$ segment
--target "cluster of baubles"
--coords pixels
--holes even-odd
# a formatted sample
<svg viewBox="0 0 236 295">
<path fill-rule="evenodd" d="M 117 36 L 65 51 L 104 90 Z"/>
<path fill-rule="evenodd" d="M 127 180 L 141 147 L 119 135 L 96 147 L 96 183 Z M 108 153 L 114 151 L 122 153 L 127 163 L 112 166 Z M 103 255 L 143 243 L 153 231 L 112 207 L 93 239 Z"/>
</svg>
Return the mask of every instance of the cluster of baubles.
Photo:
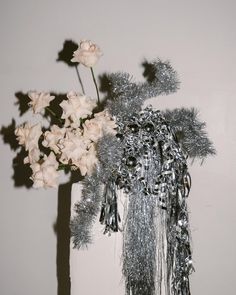
<svg viewBox="0 0 236 295">
<path fill-rule="evenodd" d="M 122 188 L 126 194 L 138 187 L 147 195 L 158 195 L 158 204 L 164 209 L 166 209 L 166 189 L 169 192 L 175 193 L 176 189 L 176 180 L 171 178 L 175 177 L 178 162 L 181 163 L 181 170 L 182 168 L 182 163 L 185 162 L 185 158 L 171 129 L 160 111 L 154 111 L 150 108 L 146 108 L 144 111 L 132 117 L 132 119 L 124 123 L 118 123 L 118 129 L 117 138 L 121 141 L 124 148 L 124 152 L 117 174 L 116 183 L 121 190 Z M 168 188 L 165 184 L 169 182 Z"/>
</svg>

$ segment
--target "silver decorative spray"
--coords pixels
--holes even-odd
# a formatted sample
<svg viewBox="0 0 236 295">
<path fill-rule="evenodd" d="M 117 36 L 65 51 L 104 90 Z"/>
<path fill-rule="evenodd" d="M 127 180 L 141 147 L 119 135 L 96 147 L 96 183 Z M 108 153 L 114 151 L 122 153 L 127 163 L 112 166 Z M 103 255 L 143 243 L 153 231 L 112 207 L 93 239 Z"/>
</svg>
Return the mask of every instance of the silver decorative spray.
<svg viewBox="0 0 236 295">
<path fill-rule="evenodd" d="M 152 71 L 150 79 L 146 82 L 138 84 L 133 82 L 129 75 L 125 73 L 118 73 L 109 75 L 110 87 L 109 96 L 106 103 L 107 108 L 116 121 L 118 127 L 116 138 L 106 134 L 98 144 L 97 151 L 100 165 L 91 177 L 85 177 L 81 203 L 75 205 L 76 215 L 71 222 L 71 229 L 74 246 L 79 248 L 91 243 L 90 231 L 93 222 L 100 211 L 100 222 L 105 226 L 104 234 L 119 231 L 119 209 L 117 205 L 117 189 L 123 189 L 127 198 L 127 213 L 123 236 L 123 273 L 126 284 L 126 295 L 190 295 L 189 276 L 193 271 L 187 201 L 191 185 L 191 181 L 187 166 L 187 157 L 204 159 L 208 155 L 214 154 L 215 150 L 205 131 L 205 124 L 199 121 L 196 109 L 176 109 L 172 111 L 154 111 L 150 106 L 142 111 L 141 106 L 146 99 L 162 94 L 169 94 L 178 90 L 179 84 L 176 73 L 168 62 L 163 62 L 158 59 L 149 65 Z"/>
</svg>

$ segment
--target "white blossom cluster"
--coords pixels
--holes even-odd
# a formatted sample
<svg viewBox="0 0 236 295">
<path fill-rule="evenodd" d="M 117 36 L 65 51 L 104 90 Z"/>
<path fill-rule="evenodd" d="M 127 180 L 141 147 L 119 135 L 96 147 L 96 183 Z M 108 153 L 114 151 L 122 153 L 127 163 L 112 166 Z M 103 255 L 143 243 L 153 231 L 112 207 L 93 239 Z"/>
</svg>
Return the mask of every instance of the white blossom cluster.
<svg viewBox="0 0 236 295">
<path fill-rule="evenodd" d="M 67 92 L 67 98 L 59 104 L 62 110 L 62 115 L 58 118 L 58 114 L 55 114 L 50 108 L 50 102 L 56 98 L 49 93 L 33 91 L 28 93 L 30 100 L 29 104 L 34 114 L 44 114 L 45 108 L 58 119 L 58 124 L 51 125 L 48 129 L 43 128 L 40 123 L 32 125 L 28 122 L 16 128 L 15 133 L 17 139 L 20 145 L 24 147 L 28 154 L 24 161 L 25 164 L 29 164 L 32 170 L 32 176 L 33 186 L 36 188 L 45 187 L 56 187 L 60 168 L 70 167 L 73 171 L 79 169 L 82 176 L 91 174 L 98 161 L 96 153 L 96 143 L 106 134 L 115 134 L 116 125 L 106 109 L 98 113 L 94 113 L 93 111 L 97 105 L 95 101 L 87 96 L 73 91 Z M 100 48 L 89 40 L 84 40 L 80 42 L 77 50 L 73 54 L 72 62 L 79 63 L 90 68 L 95 65 L 102 54 Z"/>
<path fill-rule="evenodd" d="M 29 163 L 32 170 L 32 179 L 36 188 L 43 187 L 56 187 L 59 174 L 58 169 L 60 164 L 64 165 L 68 165 L 73 169 L 80 169 L 81 175 L 91 174 L 94 167 L 97 163 L 96 148 L 96 144 L 101 137 L 105 134 L 115 134 L 116 123 L 111 118 L 106 110 L 93 114 L 93 110 L 96 104 L 92 99 L 84 95 L 72 91 L 67 94 L 68 99 L 64 100 L 60 103 L 62 110 L 62 114 L 61 119 L 65 119 L 62 128 L 54 124 L 47 130 L 43 132 L 41 124 L 30 125 L 28 122 L 23 125 L 16 128 L 15 133 L 19 144 L 23 146 L 29 155 L 23 160 L 25 164 Z M 49 106 L 49 98 L 53 98 L 47 93 L 30 92 L 29 97 L 31 100 L 30 105 L 35 113 L 35 109 L 43 111 L 44 107 Z M 39 141 L 42 145 L 50 150 L 49 155 L 44 154 L 40 149 Z"/>
</svg>

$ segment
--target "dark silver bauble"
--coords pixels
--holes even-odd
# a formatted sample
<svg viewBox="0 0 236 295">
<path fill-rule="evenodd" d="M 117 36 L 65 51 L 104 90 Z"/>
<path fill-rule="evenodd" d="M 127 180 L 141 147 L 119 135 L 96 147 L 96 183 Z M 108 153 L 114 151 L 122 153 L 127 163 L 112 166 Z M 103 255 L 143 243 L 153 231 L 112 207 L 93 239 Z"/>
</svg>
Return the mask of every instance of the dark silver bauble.
<svg viewBox="0 0 236 295">
<path fill-rule="evenodd" d="M 154 125 L 150 122 L 146 123 L 144 126 L 144 130 L 149 133 L 153 132 L 154 130 Z"/>
<path fill-rule="evenodd" d="M 139 131 L 139 126 L 137 124 L 133 123 L 128 125 L 129 130 L 133 133 L 135 133 Z"/>
<path fill-rule="evenodd" d="M 126 163 L 128 167 L 135 167 L 137 163 L 137 161 L 135 157 L 131 156 L 127 158 Z"/>
</svg>

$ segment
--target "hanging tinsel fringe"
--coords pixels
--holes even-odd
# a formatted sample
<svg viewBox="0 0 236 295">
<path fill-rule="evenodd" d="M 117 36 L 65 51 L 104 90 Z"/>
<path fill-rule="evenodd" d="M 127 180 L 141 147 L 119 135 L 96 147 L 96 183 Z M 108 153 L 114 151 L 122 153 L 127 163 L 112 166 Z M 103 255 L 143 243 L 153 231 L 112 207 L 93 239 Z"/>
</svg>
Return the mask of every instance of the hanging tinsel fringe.
<svg viewBox="0 0 236 295">
<path fill-rule="evenodd" d="M 147 108 L 142 112 L 133 116 L 132 120 L 120 125 L 118 137 L 123 147 L 123 155 L 118 168 L 105 186 L 100 220 L 105 226 L 105 232 L 117 231 L 119 216 L 117 208 L 117 200 L 116 185 L 125 191 L 128 201 L 127 217 L 125 223 L 123 246 L 123 271 L 126 281 L 126 295 L 145 295 L 164 294 L 169 295 L 190 294 L 188 277 L 192 269 L 192 265 L 186 199 L 190 189 L 190 177 L 187 171 L 186 160 L 171 129 L 160 112 Z"/>
</svg>

